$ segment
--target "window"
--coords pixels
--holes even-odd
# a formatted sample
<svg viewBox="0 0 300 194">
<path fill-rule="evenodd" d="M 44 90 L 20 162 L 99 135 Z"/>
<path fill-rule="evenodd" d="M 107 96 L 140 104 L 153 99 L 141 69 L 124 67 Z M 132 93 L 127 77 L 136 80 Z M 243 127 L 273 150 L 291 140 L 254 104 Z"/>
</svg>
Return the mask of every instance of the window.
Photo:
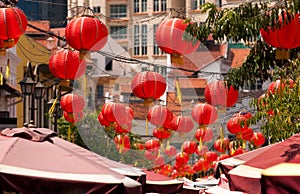
<svg viewBox="0 0 300 194">
<path fill-rule="evenodd" d="M 136 25 L 134 27 L 134 55 L 140 55 L 139 49 L 140 45 L 139 37 L 140 35 L 139 31 L 139 27 L 140 26 Z"/>
<path fill-rule="evenodd" d="M 142 0 L 142 12 L 147 12 L 147 0 Z"/>
<path fill-rule="evenodd" d="M 140 11 L 143 12 L 147 12 L 147 0 L 134 0 L 134 13 L 139 13 Z M 141 6 L 141 11 L 140 9 Z"/>
<path fill-rule="evenodd" d="M 125 5 L 111 5 L 110 8 L 110 17 L 115 18 L 127 17 L 127 6 Z"/>
<path fill-rule="evenodd" d="M 101 7 L 100 6 L 97 6 L 93 7 L 93 12 L 96 13 L 100 13 L 101 11 Z"/>
<path fill-rule="evenodd" d="M 161 0 L 161 11 L 166 11 L 167 6 L 166 1 L 167 0 Z"/>
<path fill-rule="evenodd" d="M 105 57 L 105 70 L 107 71 L 111 71 L 113 67 L 113 60 L 109 57 Z"/>
<path fill-rule="evenodd" d="M 142 25 L 142 49 L 141 47 L 142 51 L 142 55 L 147 55 L 147 25 Z"/>
<path fill-rule="evenodd" d="M 104 92 L 104 86 L 102 85 L 97 85 L 96 88 L 96 98 L 99 99 L 103 98 Z"/>
<path fill-rule="evenodd" d="M 194 10 L 200 9 L 200 8 L 204 3 L 205 5 L 205 0 L 191 0 L 191 9 Z"/>
<path fill-rule="evenodd" d="M 166 0 L 153 0 L 153 11 L 156 12 L 162 11 L 166 11 Z"/>
<path fill-rule="evenodd" d="M 135 25 L 134 28 L 134 55 L 147 55 L 147 25 L 143 25 L 139 26 L 140 25 Z"/>
<path fill-rule="evenodd" d="M 159 0 L 153 0 L 153 10 L 154 12 L 158 12 L 159 10 Z"/>
<path fill-rule="evenodd" d="M 198 0 L 192 0 L 191 3 L 191 9 L 194 10 L 198 9 Z"/>
<path fill-rule="evenodd" d="M 136 13 L 140 12 L 140 7 L 139 0 L 134 0 L 134 13 Z"/>
<path fill-rule="evenodd" d="M 160 55 L 164 53 L 158 46 L 156 42 L 156 33 L 158 25 L 159 24 L 154 24 L 153 27 L 153 54 L 156 55 Z"/>
<path fill-rule="evenodd" d="M 117 39 L 126 39 L 127 37 L 127 27 L 125 26 L 111 26 L 110 29 L 110 34 L 112 38 Z"/>
</svg>

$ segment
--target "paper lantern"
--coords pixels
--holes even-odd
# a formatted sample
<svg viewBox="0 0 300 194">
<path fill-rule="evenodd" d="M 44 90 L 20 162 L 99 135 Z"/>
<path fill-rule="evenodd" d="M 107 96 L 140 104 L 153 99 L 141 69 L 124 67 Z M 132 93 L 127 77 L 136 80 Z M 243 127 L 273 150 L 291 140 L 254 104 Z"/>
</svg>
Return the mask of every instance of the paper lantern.
<svg viewBox="0 0 300 194">
<path fill-rule="evenodd" d="M 61 109 L 67 112 L 81 112 L 83 110 L 85 103 L 84 98 L 79 95 L 74 93 L 69 93 L 71 94 L 67 94 L 61 97 L 60 103 Z"/>
<path fill-rule="evenodd" d="M 235 90 L 232 85 L 231 87 L 230 85 L 229 90 L 226 85 L 225 87 L 225 82 L 221 80 L 217 80 L 210 83 L 205 87 L 204 95 L 207 102 L 207 103 L 212 105 L 213 106 L 217 106 L 230 107 L 234 105 L 237 102 L 239 94 L 238 90 Z"/>
<path fill-rule="evenodd" d="M 183 62 L 181 58 L 183 54 L 188 54 L 192 53 L 197 50 L 200 44 L 200 40 L 199 42 L 196 38 L 194 38 L 189 34 L 185 32 L 185 30 L 188 25 L 183 19 L 177 18 L 171 18 L 173 19 L 168 19 L 161 22 L 158 27 L 156 33 L 156 42 L 160 49 L 165 52 L 169 54 L 171 54 L 171 62 L 173 63 L 182 64 Z M 193 40 L 186 40 L 183 38 L 192 38 L 192 39 Z"/>
<path fill-rule="evenodd" d="M 160 105 L 156 105 L 152 107 L 148 110 L 148 116 L 147 116 L 150 123 L 156 126 L 163 126 L 161 127 L 169 126 L 173 119 L 173 114 L 169 109 L 164 106 Z"/>
<path fill-rule="evenodd" d="M 63 79 L 68 79 L 73 80 L 78 78 L 82 76 L 85 72 L 86 67 L 86 63 L 85 61 L 80 59 L 78 51 L 74 51 L 67 49 L 61 49 L 52 54 L 49 60 L 49 69 L 54 76 Z"/>
<path fill-rule="evenodd" d="M 282 25 L 282 15 L 281 13 L 278 17 L 280 28 L 278 27 L 272 30 L 269 26 L 267 30 L 263 29 L 260 30 L 261 35 L 264 41 L 270 45 L 277 48 L 290 49 L 296 48 L 300 46 L 300 27 L 299 14 L 292 15 L 292 17 L 290 21 L 286 24 Z M 287 18 L 287 16 L 284 12 L 284 22 L 286 22 Z"/>
<path fill-rule="evenodd" d="M 209 104 L 202 103 L 198 103 L 200 104 L 195 105 L 192 110 L 192 117 L 196 123 L 197 122 L 200 125 L 208 125 L 213 123 L 217 120 L 218 116 L 218 114 L 217 109 Z"/>
<path fill-rule="evenodd" d="M 5 52 L 5 49 L 11 48 L 12 47 L 17 43 L 19 38 L 26 30 L 28 22 L 26 16 L 22 10 L 16 7 L 1 7 L 0 10 L 0 27 L 1 25 L 0 32 L 0 50 Z"/>
<path fill-rule="evenodd" d="M 98 19 L 94 17 L 88 16 L 82 16 L 84 17 L 80 17 L 72 19 L 67 25 L 65 31 L 66 40 L 71 47 L 81 52 L 81 58 L 89 51 L 97 51 L 103 48 L 107 42 L 108 36 L 108 31 L 106 26 Z"/>
<path fill-rule="evenodd" d="M 78 112 L 66 112 L 64 111 L 63 115 L 65 119 L 66 120 L 71 123 L 79 122 L 81 121 L 83 117 L 83 113 L 82 111 Z"/>
<path fill-rule="evenodd" d="M 136 74 L 133 78 L 131 82 L 131 87 L 132 91 L 136 97 L 143 99 L 144 99 L 144 104 L 149 106 L 153 101 L 159 99 L 164 93 L 166 89 L 166 82 L 164 78 L 161 74 L 154 72 L 148 71 L 144 71 L 146 72 L 141 72 Z"/>
</svg>

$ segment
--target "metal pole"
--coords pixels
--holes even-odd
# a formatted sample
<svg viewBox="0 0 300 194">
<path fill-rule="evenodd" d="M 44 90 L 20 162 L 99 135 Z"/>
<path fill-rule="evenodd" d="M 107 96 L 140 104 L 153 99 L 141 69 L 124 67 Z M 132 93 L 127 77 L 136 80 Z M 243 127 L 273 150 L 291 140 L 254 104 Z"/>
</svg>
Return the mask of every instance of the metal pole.
<svg viewBox="0 0 300 194">
<path fill-rule="evenodd" d="M 35 102 L 34 97 L 35 99 L 34 94 L 34 93 L 30 95 L 31 99 L 31 105 L 30 110 L 31 108 L 31 113 L 30 120 L 32 120 L 35 124 L 35 119 L 34 121 L 35 117 L 34 119 L 35 115 Z"/>
<path fill-rule="evenodd" d="M 23 124 L 27 123 L 26 122 L 26 103 L 27 105 L 26 100 L 26 95 L 23 95 Z"/>
</svg>

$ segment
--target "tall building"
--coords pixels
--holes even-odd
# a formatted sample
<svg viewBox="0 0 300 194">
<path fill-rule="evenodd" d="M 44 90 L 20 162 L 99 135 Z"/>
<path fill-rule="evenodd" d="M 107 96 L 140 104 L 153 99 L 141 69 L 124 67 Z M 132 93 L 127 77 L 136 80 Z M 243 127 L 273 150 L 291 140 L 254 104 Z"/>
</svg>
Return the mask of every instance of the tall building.
<svg viewBox="0 0 300 194">
<path fill-rule="evenodd" d="M 20 0 L 22 1 L 18 1 L 17 6 L 24 11 L 28 19 L 28 20 L 33 21 L 45 20 L 50 21 L 50 27 L 53 28 L 61 27 L 65 27 L 67 23 L 66 21 L 67 13 L 67 0 L 46 0 L 40 1 L 36 0 L 30 1 Z"/>
</svg>

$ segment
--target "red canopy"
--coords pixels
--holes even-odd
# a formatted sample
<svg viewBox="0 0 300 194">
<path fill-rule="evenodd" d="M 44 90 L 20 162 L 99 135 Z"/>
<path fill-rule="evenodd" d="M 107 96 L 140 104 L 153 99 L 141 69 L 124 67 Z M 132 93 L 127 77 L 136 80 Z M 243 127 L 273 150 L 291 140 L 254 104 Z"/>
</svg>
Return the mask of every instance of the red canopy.
<svg viewBox="0 0 300 194">
<path fill-rule="evenodd" d="M 237 166 L 239 167 L 234 168 L 228 172 L 230 188 L 233 190 L 243 191 L 249 194 L 253 193 L 257 194 L 262 193 L 298 193 L 300 190 L 300 170 L 300 134 L 296 134 L 282 142 L 277 143 L 267 147 L 262 150 L 257 149 L 258 154 L 256 154 L 252 157 L 245 161 L 244 164 Z M 278 190 L 274 192 L 274 188 Z M 255 153 L 256 149 L 252 152 Z"/>
<path fill-rule="evenodd" d="M 98 155 L 69 142 L 57 137 L 55 133 L 51 130 L 43 128 L 14 128 L 1 131 L 0 138 L 0 190 L 27 193 L 72 193 L 76 192 L 83 193 L 142 193 L 142 188 L 140 183 L 121 174 L 113 170 L 108 168 L 98 156 Z"/>
<path fill-rule="evenodd" d="M 182 191 L 183 191 L 183 182 L 181 181 L 179 181 L 157 173 L 143 169 L 143 173 L 144 171 L 146 174 L 146 187 L 145 192 L 164 193 L 166 194 L 171 193 L 178 193 Z"/>
</svg>

